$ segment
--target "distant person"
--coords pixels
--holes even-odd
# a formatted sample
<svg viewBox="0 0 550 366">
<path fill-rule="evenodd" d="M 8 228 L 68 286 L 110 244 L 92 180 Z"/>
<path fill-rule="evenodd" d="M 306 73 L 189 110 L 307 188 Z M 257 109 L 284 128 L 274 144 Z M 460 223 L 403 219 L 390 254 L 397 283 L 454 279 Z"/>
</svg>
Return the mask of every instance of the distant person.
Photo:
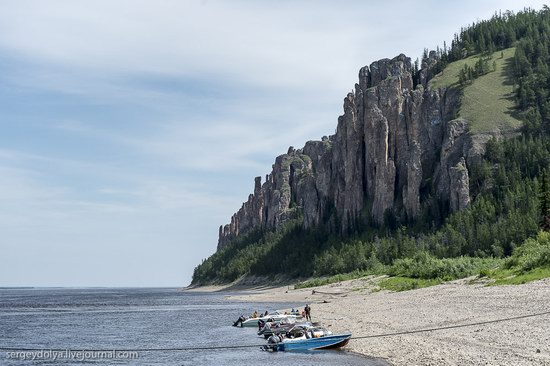
<svg viewBox="0 0 550 366">
<path fill-rule="evenodd" d="M 258 317 L 258 313 L 257 310 L 253 313 L 252 318 L 257 318 Z"/>
<path fill-rule="evenodd" d="M 306 317 L 306 321 L 310 321 L 311 323 L 311 309 L 309 305 L 307 303 L 306 306 L 304 309 L 304 310 Z"/>
<path fill-rule="evenodd" d="M 266 310 L 264 314 L 264 317 L 268 315 L 269 314 L 267 310 Z"/>
</svg>

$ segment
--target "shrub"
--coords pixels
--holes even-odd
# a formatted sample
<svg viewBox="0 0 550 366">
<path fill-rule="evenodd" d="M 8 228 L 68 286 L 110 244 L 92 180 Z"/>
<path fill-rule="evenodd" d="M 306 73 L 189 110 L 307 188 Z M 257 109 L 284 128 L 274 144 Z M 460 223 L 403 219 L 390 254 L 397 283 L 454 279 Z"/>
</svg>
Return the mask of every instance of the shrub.
<svg viewBox="0 0 550 366">
<path fill-rule="evenodd" d="M 535 238 L 530 238 L 525 241 L 523 245 L 515 249 L 512 256 L 505 262 L 505 267 L 510 269 L 516 267 L 519 272 L 526 272 L 539 267 L 550 267 L 550 232 L 541 231 Z"/>
<path fill-rule="evenodd" d="M 480 271 L 489 269 L 498 265 L 499 260 L 491 258 L 481 258 L 463 257 L 439 259 L 434 257 L 426 252 L 419 252 L 413 258 L 397 259 L 390 268 L 389 273 L 392 276 L 408 277 L 420 279 L 430 279 L 453 280 L 479 274 Z"/>
</svg>

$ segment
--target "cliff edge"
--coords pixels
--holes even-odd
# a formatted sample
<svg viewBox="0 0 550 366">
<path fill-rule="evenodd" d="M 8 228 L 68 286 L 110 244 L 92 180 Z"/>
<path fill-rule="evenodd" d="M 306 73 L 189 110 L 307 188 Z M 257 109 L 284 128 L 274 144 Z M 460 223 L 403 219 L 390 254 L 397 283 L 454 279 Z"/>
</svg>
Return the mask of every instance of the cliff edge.
<svg viewBox="0 0 550 366">
<path fill-rule="evenodd" d="M 410 58 L 402 54 L 392 59 L 382 59 L 360 69 L 358 82 L 354 91 L 345 96 L 343 105 L 344 113 L 339 117 L 335 134 L 317 141 L 308 141 L 302 149 L 290 147 L 287 153 L 277 157 L 263 184 L 261 177 L 256 177 L 254 191 L 232 217 L 230 223 L 219 227 L 218 251 L 240 235 L 257 228 L 273 230 L 289 219 L 303 213 L 305 228 L 323 225 L 331 232 L 350 233 L 362 224 L 383 225 L 389 217 L 398 217 L 401 222 L 411 222 L 417 219 L 426 196 L 435 197 L 449 213 L 464 208 L 470 203 L 468 165 L 470 160 L 471 142 L 467 120 L 455 118 L 459 92 L 452 88 L 431 89 L 428 85 L 432 67 L 438 62 L 433 51 L 417 73 L 413 71 Z"/>
</svg>

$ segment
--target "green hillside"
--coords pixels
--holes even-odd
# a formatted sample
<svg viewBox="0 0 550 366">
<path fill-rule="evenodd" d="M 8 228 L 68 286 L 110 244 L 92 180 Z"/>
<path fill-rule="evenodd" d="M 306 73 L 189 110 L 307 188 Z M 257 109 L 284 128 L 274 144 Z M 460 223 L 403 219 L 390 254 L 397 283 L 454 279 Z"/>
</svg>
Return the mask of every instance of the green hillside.
<svg viewBox="0 0 550 366">
<path fill-rule="evenodd" d="M 518 134 L 507 139 L 491 139 L 487 141 L 484 155 L 467 163 L 471 203 L 460 211 L 450 212 L 448 204 L 439 199 L 430 178 L 425 181 L 424 194 L 420 195 L 421 208 L 418 218 L 413 221 L 397 209 L 388 213 L 382 226 L 365 219 L 353 231 L 342 233 L 332 230 L 335 221 L 324 222 L 315 227 L 304 228 L 302 215 L 288 221 L 276 230 L 255 230 L 239 236 L 196 267 L 193 276 L 193 284 L 229 282 L 248 276 L 279 278 L 323 277 L 320 281 L 351 278 L 368 274 L 386 274 L 392 276 L 386 284 L 387 288 L 400 289 L 426 286 L 446 280 L 477 274 L 494 278 L 500 283 L 518 283 L 549 276 L 550 233 L 536 234 L 541 230 L 550 232 L 550 9 L 545 7 L 539 11 L 528 9 L 518 13 L 495 14 L 491 19 L 477 22 L 456 34 L 449 48 L 446 44 L 435 52 L 438 60 L 432 70 L 436 75 L 428 82 L 431 87 L 454 87 L 461 95 L 457 109 L 460 116 L 470 121 L 473 133 L 517 129 Z M 414 77 L 417 83 L 421 74 L 416 63 Z M 428 64 L 430 52 L 426 51 L 421 64 Z"/>
<path fill-rule="evenodd" d="M 458 114 L 470 122 L 472 132 L 477 133 L 491 132 L 497 129 L 503 132 L 518 129 L 521 125 L 521 121 L 515 117 L 516 104 L 514 97 L 514 87 L 512 81 L 512 65 L 515 53 L 515 47 L 492 53 L 491 69 L 493 60 L 496 68 L 485 75 L 481 76 L 464 86 L 462 100 Z M 476 55 L 450 63 L 444 70 L 433 78 L 429 84 L 432 88 L 447 87 L 461 87 L 459 80 L 459 72 L 466 65 L 473 67 L 480 58 L 480 55 Z"/>
</svg>

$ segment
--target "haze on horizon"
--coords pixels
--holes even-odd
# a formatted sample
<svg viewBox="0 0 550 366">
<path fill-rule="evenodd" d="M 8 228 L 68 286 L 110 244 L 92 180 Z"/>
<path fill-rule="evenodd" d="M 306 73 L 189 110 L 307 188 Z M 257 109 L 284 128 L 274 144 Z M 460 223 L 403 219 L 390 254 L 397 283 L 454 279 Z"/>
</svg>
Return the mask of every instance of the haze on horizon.
<svg viewBox="0 0 550 366">
<path fill-rule="evenodd" d="M 336 3 L 327 1 L 279 2 L 166 1 L 0 1 L 0 147 L 0 286 L 187 286 L 195 266 L 215 251 L 219 224 L 225 224 L 253 189 L 253 177 L 267 174 L 276 156 L 287 151 L 288 146 L 302 147 L 306 141 L 334 133 L 345 95 L 354 88 L 359 68 L 381 58 L 405 54 L 414 60 L 424 49 L 449 44 L 455 32 L 477 20 L 487 19 L 498 10 L 540 9 L 545 1 L 466 1 L 443 5 L 436 1 L 399 2 L 395 0 L 372 4 L 359 1 Z"/>
</svg>

